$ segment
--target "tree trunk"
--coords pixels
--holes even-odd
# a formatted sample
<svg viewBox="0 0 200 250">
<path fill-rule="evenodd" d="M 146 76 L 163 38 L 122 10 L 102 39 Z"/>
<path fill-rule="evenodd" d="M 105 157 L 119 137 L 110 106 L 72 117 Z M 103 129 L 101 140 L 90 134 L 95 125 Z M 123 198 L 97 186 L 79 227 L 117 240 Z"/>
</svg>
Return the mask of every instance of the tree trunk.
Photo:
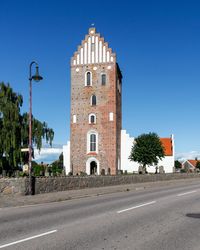
<svg viewBox="0 0 200 250">
<path fill-rule="evenodd" d="M 146 174 L 147 172 L 146 167 L 146 163 L 144 166 L 143 164 L 143 169 L 142 170 L 143 174 Z"/>
</svg>

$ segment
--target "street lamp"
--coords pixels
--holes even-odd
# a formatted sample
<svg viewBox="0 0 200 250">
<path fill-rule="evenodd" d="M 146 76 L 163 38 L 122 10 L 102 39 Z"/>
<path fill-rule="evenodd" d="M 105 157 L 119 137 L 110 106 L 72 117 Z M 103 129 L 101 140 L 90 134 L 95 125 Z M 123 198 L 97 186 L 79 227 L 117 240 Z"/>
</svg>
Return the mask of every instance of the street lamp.
<svg viewBox="0 0 200 250">
<path fill-rule="evenodd" d="M 29 70 L 29 83 L 30 81 L 29 88 L 29 194 L 31 195 L 33 194 L 32 183 L 32 80 L 38 82 L 44 78 L 39 75 L 39 67 L 37 63 L 38 62 L 33 61 L 30 63 Z M 36 66 L 36 70 L 35 75 L 32 75 L 32 65 L 35 64 Z"/>
</svg>

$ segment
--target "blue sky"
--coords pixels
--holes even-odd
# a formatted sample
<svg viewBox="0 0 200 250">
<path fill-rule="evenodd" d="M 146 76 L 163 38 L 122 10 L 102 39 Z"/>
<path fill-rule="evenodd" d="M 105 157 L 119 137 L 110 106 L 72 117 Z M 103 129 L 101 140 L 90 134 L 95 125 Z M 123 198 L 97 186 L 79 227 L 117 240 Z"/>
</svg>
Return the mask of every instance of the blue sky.
<svg viewBox="0 0 200 250">
<path fill-rule="evenodd" d="M 70 96 L 70 59 L 87 32 L 92 23 L 117 54 L 117 59 L 123 74 L 123 128 L 132 136 L 137 136 L 142 133 L 155 132 L 162 137 L 168 137 L 172 132 L 175 136 L 176 155 L 182 157 L 187 155 L 194 157 L 200 155 L 200 104 L 199 100 L 200 84 L 200 2 L 191 0 L 145 1 L 85 1 L 37 0 L 33 1 L 21 0 L 16 1 L 6 0 L 0 0 L 0 81 L 9 82 L 15 91 L 21 93 L 24 98 L 23 111 L 28 111 L 28 75 L 29 65 L 32 60 L 37 60 L 40 67 L 40 73 L 44 78 L 43 82 L 33 84 L 33 115 L 41 121 L 46 121 L 50 127 L 54 129 L 55 133 L 54 144 L 59 145 L 65 144 L 69 138 Z"/>
</svg>

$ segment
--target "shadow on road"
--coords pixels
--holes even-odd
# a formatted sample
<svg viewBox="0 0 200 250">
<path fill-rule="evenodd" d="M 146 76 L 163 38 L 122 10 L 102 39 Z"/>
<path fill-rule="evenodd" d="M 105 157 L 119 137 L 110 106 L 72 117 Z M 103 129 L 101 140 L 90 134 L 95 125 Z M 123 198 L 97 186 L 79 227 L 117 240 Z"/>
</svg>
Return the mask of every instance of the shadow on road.
<svg viewBox="0 0 200 250">
<path fill-rule="evenodd" d="M 200 213 L 190 213 L 186 214 L 187 217 L 196 218 L 200 219 Z"/>
</svg>

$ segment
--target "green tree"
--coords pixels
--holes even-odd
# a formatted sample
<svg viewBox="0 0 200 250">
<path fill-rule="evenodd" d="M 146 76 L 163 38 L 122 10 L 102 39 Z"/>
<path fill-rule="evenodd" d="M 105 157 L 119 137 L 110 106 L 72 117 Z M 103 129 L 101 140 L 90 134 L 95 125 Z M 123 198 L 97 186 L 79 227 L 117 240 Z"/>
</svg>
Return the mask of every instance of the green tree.
<svg viewBox="0 0 200 250">
<path fill-rule="evenodd" d="M 42 161 L 41 164 L 38 164 L 38 163 L 34 161 L 33 160 L 32 165 L 34 176 L 44 176 L 45 170 L 45 166 L 44 166 Z"/>
<path fill-rule="evenodd" d="M 21 95 L 14 92 L 13 91 L 9 84 L 5 85 L 4 83 L 0 83 L 0 165 L 2 169 L 3 163 L 6 164 L 7 168 L 16 167 L 21 158 L 21 139 L 20 118 L 21 120 L 20 113 L 20 108 L 23 102 L 23 99 Z"/>
<path fill-rule="evenodd" d="M 182 165 L 177 159 L 175 162 L 175 168 L 177 169 L 181 169 Z"/>
<path fill-rule="evenodd" d="M 140 164 L 142 165 L 143 171 L 144 172 L 146 172 L 146 166 L 149 165 L 158 164 L 159 159 L 162 159 L 164 156 L 164 148 L 157 134 L 155 133 L 151 133 L 147 134 L 143 134 L 137 137 L 134 142 L 131 151 L 131 155 L 130 153 L 129 159 L 132 161 L 136 161 Z"/>
<path fill-rule="evenodd" d="M 54 161 L 51 165 L 52 165 L 52 171 L 55 176 L 57 173 L 62 173 L 63 167 L 63 153 L 61 153 L 58 160 Z"/>
<path fill-rule="evenodd" d="M 33 145 L 39 150 L 41 149 L 42 145 L 42 140 L 45 139 L 46 141 L 46 143 L 49 143 L 52 147 L 52 142 L 54 137 L 54 133 L 53 129 L 49 128 L 48 127 L 47 123 L 43 122 L 43 123 L 36 119 L 32 116 L 32 135 Z M 29 136 L 28 138 L 29 130 L 29 124 L 28 113 L 24 113 L 21 117 L 21 147 L 23 148 L 27 148 L 29 143 Z M 27 154 L 23 154 L 23 162 L 28 162 L 28 152 Z"/>
<path fill-rule="evenodd" d="M 27 112 L 21 115 L 20 110 L 23 103 L 22 95 L 15 93 L 9 84 L 4 84 L 2 81 L 0 84 L 0 167 L 11 171 L 18 167 L 22 162 L 28 162 L 28 153 L 21 153 L 21 148 L 27 148 L 29 143 L 28 144 L 29 125 Z M 33 145 L 40 150 L 42 146 L 42 139 L 46 139 L 46 142 L 51 145 L 53 140 L 54 135 L 54 131 L 44 122 L 43 123 L 33 117 L 32 118 L 32 131 Z"/>
<path fill-rule="evenodd" d="M 200 170 L 200 161 L 197 161 L 196 166 L 196 168 Z"/>
</svg>

